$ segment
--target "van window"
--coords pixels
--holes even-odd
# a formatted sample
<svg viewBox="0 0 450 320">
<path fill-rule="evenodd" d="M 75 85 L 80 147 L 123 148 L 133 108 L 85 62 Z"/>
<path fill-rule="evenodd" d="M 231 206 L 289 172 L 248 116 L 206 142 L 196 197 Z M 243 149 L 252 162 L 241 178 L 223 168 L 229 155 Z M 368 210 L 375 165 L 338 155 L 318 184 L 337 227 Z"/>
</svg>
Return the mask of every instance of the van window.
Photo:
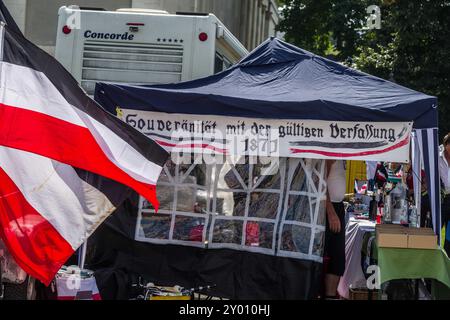
<svg viewBox="0 0 450 320">
<path fill-rule="evenodd" d="M 231 61 L 221 54 L 217 52 L 216 51 L 215 58 L 215 62 L 214 73 L 218 73 L 227 69 L 233 65 Z"/>
</svg>

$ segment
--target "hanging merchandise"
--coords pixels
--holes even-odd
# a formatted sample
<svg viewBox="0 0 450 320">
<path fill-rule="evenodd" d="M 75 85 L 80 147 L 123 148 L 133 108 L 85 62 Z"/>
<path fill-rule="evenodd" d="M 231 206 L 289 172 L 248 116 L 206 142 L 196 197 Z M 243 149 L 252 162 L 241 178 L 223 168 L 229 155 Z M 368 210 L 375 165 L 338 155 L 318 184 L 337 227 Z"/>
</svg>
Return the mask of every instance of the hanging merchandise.
<svg viewBox="0 0 450 320">
<path fill-rule="evenodd" d="M 58 300 L 101 300 L 101 298 L 96 282 L 93 271 L 79 268 L 78 266 L 63 266 L 58 272 L 55 279 Z"/>
<path fill-rule="evenodd" d="M 391 208 L 391 217 L 392 223 L 401 224 L 408 224 L 407 217 L 407 209 L 406 190 L 402 183 L 397 183 L 396 187 L 391 191 L 390 195 L 391 205 L 390 210 Z"/>
</svg>

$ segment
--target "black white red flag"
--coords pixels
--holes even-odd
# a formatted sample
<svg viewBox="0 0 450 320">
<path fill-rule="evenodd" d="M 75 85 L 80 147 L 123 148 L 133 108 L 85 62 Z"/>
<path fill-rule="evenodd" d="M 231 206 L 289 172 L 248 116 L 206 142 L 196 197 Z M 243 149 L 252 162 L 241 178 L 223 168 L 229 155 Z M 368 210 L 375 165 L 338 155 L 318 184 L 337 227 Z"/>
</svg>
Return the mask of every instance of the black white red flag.
<svg viewBox="0 0 450 320">
<path fill-rule="evenodd" d="M 0 235 L 17 262 L 25 271 L 48 285 L 58 270 L 95 229 L 114 211 L 115 207 L 108 194 L 88 183 L 79 173 L 80 169 L 115 181 L 131 188 L 149 200 L 157 209 L 158 205 L 155 188 L 157 180 L 168 155 L 159 145 L 107 112 L 86 95 L 71 75 L 52 57 L 27 40 L 14 22 L 2 1 L 0 1 L 0 225 Z"/>
</svg>

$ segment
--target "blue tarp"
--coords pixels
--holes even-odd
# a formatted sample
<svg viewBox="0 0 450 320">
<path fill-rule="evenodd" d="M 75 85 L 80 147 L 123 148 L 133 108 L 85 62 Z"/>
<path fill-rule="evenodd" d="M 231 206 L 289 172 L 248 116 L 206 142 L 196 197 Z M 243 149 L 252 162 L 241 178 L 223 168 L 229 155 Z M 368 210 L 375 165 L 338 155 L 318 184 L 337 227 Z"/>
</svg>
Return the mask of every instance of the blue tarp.
<svg viewBox="0 0 450 320">
<path fill-rule="evenodd" d="M 267 40 L 242 61 L 228 70 L 212 76 L 192 81 L 175 84 L 151 86 L 139 86 L 99 83 L 96 88 L 95 97 L 105 108 L 114 113 L 117 105 L 122 108 L 171 113 L 195 114 L 277 119 L 307 119 L 339 121 L 375 121 L 379 122 L 414 121 L 414 128 L 437 128 L 437 99 L 386 80 L 360 72 L 273 38 Z"/>
</svg>

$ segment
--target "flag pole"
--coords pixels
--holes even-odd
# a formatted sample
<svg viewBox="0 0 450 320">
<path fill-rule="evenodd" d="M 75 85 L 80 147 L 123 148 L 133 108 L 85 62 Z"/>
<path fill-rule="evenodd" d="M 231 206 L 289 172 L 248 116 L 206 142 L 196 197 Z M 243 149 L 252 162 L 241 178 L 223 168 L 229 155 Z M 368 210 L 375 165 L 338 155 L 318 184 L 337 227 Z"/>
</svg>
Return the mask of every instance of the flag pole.
<svg viewBox="0 0 450 320">
<path fill-rule="evenodd" d="M 78 260 L 78 265 L 81 270 L 84 269 L 86 255 L 87 249 L 87 238 L 86 240 L 83 244 L 79 249 Z"/>
</svg>

